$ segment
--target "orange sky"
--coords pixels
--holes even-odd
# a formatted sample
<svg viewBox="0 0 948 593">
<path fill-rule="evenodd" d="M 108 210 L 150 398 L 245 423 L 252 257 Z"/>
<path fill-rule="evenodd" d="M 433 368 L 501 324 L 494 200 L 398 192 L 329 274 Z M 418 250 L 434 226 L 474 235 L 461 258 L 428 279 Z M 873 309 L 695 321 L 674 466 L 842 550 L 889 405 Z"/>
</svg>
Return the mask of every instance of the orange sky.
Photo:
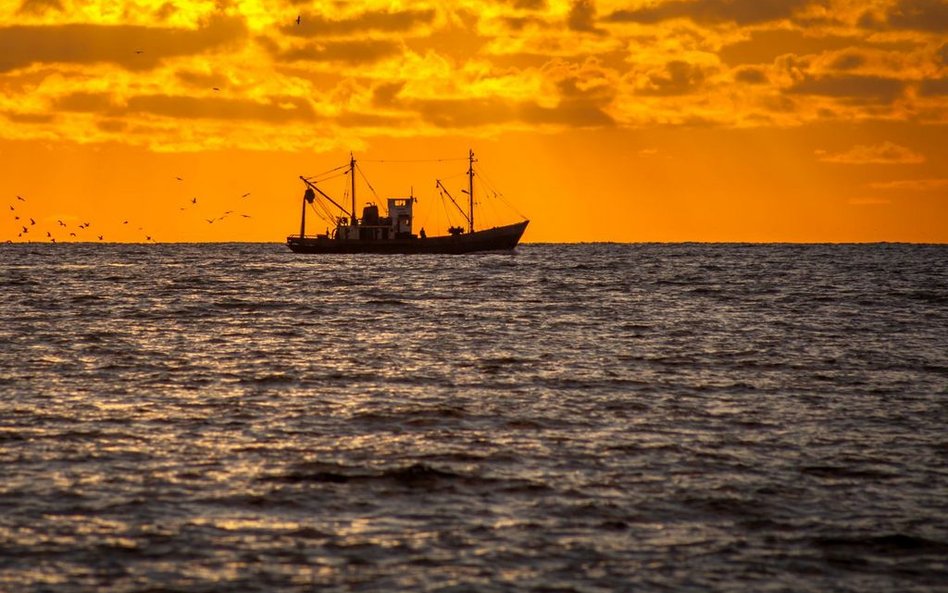
<svg viewBox="0 0 948 593">
<path fill-rule="evenodd" d="M 347 162 L 350 149 L 381 199 L 414 191 L 419 200 L 416 225 L 441 235 L 449 222 L 433 181 L 438 176 L 460 198 L 467 149 L 475 149 L 482 173 L 478 220 L 487 225 L 516 221 L 519 216 L 491 195 L 487 182 L 532 221 L 524 241 L 883 241 L 948 242 L 948 4 L 942 0 L 488 0 L 385 2 L 274 0 L 151 1 L 7 0 L 0 12 L 0 240 L 28 240 L 187 241 L 280 241 L 297 230 L 303 175 L 313 175 Z M 437 163 L 379 163 L 375 160 L 463 159 Z M 324 188 L 342 201 L 344 180 L 332 180 Z M 359 203 L 375 199 L 360 178 Z"/>
</svg>

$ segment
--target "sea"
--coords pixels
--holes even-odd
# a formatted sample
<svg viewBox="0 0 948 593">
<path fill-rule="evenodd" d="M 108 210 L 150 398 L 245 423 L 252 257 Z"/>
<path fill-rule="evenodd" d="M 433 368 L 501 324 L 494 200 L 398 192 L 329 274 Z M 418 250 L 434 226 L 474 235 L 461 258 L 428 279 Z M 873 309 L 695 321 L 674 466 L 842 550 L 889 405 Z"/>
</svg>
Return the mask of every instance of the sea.
<svg viewBox="0 0 948 593">
<path fill-rule="evenodd" d="M 948 592 L 948 246 L 899 244 L 523 244 L 512 252 L 456 256 L 299 256 L 274 244 L 0 244 L 0 591 L 7 592 L 638 592 Z"/>
</svg>

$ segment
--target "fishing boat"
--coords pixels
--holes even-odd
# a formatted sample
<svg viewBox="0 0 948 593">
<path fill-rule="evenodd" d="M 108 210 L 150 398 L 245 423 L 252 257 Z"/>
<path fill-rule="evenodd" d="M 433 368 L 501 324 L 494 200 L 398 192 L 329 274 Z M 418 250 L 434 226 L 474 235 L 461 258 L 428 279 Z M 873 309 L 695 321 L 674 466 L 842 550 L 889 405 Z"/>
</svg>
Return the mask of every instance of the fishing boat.
<svg viewBox="0 0 948 593">
<path fill-rule="evenodd" d="M 387 213 L 383 216 L 375 203 L 364 205 L 361 217 L 356 217 L 356 159 L 350 155 L 350 163 L 336 169 L 346 168 L 351 181 L 351 206 L 348 210 L 320 188 L 316 179 L 299 176 L 306 187 L 302 201 L 302 209 L 299 234 L 287 236 L 287 245 L 294 253 L 325 254 L 460 254 L 488 251 L 511 250 L 516 247 L 530 220 L 502 226 L 479 229 L 475 228 L 474 190 L 475 156 L 471 149 L 468 156 L 468 189 L 461 192 L 468 194 L 468 207 L 465 212 L 439 179 L 435 185 L 460 212 L 467 226 L 451 225 L 444 236 L 427 236 L 423 228 L 416 234 L 413 228 L 413 206 L 418 200 L 413 196 L 387 199 Z M 334 228 L 322 234 L 306 235 L 306 217 L 308 208 L 320 213 L 317 207 L 326 215 L 333 215 Z"/>
</svg>

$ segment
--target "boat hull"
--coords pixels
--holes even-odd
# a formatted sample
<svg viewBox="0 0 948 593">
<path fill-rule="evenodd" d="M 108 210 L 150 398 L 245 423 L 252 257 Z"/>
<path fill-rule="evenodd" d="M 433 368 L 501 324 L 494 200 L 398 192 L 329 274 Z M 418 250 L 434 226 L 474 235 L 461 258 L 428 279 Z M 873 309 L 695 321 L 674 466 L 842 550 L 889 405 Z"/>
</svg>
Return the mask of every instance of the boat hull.
<svg viewBox="0 0 948 593">
<path fill-rule="evenodd" d="M 287 237 L 287 244 L 290 250 L 296 253 L 324 254 L 461 254 L 478 252 L 511 250 L 515 248 L 527 226 L 529 221 L 464 234 L 422 238 L 414 237 L 386 240 L 344 240 L 325 237 L 309 237 L 291 236 Z"/>
</svg>

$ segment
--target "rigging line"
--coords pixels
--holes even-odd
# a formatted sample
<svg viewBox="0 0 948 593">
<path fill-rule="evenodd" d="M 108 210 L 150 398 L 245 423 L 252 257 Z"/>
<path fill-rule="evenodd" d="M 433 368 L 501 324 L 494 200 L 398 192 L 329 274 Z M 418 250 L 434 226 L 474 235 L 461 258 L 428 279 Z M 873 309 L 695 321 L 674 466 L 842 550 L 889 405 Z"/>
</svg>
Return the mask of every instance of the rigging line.
<svg viewBox="0 0 948 593">
<path fill-rule="evenodd" d="M 495 198 L 499 199 L 501 201 L 508 207 L 516 213 L 516 214 L 525 220 L 529 218 L 513 205 L 505 196 L 501 191 L 497 190 L 493 183 L 490 180 L 483 172 L 480 166 L 475 167 L 475 171 L 480 179 L 482 179 L 493 193 Z"/>
<path fill-rule="evenodd" d="M 349 173 L 345 172 L 340 172 L 334 174 L 323 177 L 316 177 L 307 179 L 308 181 L 316 183 L 321 183 L 333 179 L 346 176 Z"/>
<path fill-rule="evenodd" d="M 445 220 L 446 220 L 449 226 L 454 226 L 453 221 L 449 212 L 446 205 L 445 197 L 443 191 L 439 189 L 439 194 L 441 198 L 441 201 L 445 216 Z"/>
<path fill-rule="evenodd" d="M 469 159 L 465 158 L 451 158 L 429 159 L 360 159 L 360 162 L 385 163 L 413 163 L 436 162 L 465 161 Z"/>
<path fill-rule="evenodd" d="M 347 168 L 349 167 L 348 163 L 323 172 L 309 177 L 306 177 L 308 180 L 317 177 L 343 169 Z"/>
<path fill-rule="evenodd" d="M 315 205 L 315 201 L 314 203 L 310 203 L 310 206 L 316 216 L 328 223 L 331 224 L 330 220 L 324 217 L 320 211 L 316 209 Z"/>
<path fill-rule="evenodd" d="M 368 180 L 361 168 L 357 163 L 356 168 L 361 176 L 372 192 L 376 199 L 380 202 L 381 200 L 372 185 Z"/>
</svg>

